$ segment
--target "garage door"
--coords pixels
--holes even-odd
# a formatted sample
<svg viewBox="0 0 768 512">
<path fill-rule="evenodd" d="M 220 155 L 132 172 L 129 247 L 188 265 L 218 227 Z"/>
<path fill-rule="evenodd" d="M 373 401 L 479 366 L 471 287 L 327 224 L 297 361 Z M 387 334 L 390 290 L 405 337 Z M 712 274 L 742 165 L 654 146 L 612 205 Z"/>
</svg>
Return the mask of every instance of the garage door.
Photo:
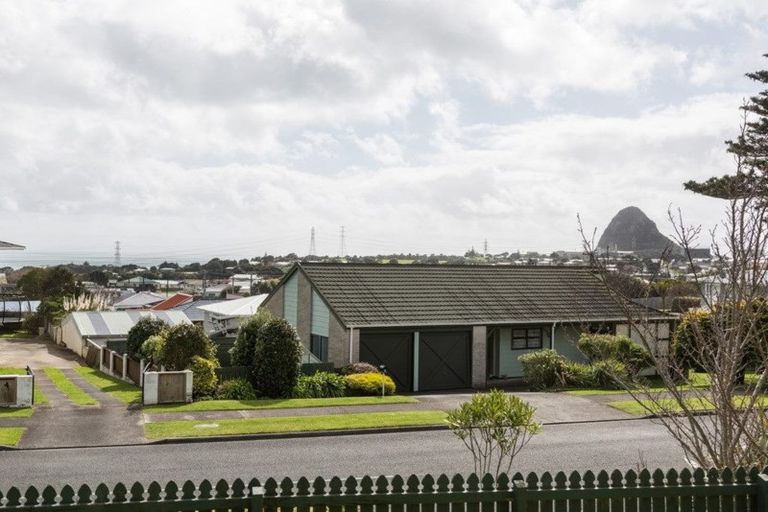
<svg viewBox="0 0 768 512">
<path fill-rule="evenodd" d="M 393 379 L 399 391 L 412 391 L 413 363 L 413 332 L 368 332 L 362 331 L 360 335 L 360 353 L 359 360 L 370 363 L 376 366 L 385 365 L 388 373 Z"/>
<path fill-rule="evenodd" d="M 471 387 L 471 331 L 449 331 L 437 332 L 421 331 L 420 335 L 419 358 L 419 390 L 422 391 L 467 388 Z"/>
</svg>

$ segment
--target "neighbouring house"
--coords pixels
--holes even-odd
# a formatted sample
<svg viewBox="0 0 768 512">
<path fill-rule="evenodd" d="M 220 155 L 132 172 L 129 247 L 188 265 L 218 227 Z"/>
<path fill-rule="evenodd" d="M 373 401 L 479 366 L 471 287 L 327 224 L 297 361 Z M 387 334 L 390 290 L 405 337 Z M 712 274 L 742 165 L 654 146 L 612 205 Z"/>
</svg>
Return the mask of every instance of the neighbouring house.
<svg viewBox="0 0 768 512">
<path fill-rule="evenodd" d="M 485 388 L 494 378 L 521 378 L 523 372 L 517 357 L 528 352 L 552 348 L 574 361 L 584 359 L 575 344 L 582 332 L 622 333 L 638 341 L 637 327 L 633 331 L 627 320 L 627 307 L 633 314 L 644 315 L 660 352 L 667 351 L 673 316 L 632 304 L 624 306 L 615 300 L 592 269 L 587 267 L 454 265 L 378 265 L 304 263 L 295 265 L 263 303 L 263 307 L 294 325 L 306 350 L 320 360 L 340 366 L 350 362 L 363 361 L 384 366 L 402 391 L 422 391 L 464 388 Z"/>
<path fill-rule="evenodd" d="M 266 294 L 261 294 L 253 296 L 237 299 L 218 302 L 209 305 L 199 306 L 198 309 L 202 310 L 205 316 L 204 325 L 206 332 L 219 334 L 236 333 L 243 318 L 249 317 L 256 312 L 268 295 Z"/>
<path fill-rule="evenodd" d="M 173 309 L 185 304 L 192 302 L 195 298 L 191 295 L 183 293 L 177 293 L 172 296 L 152 306 L 151 309 L 157 311 L 168 310 Z"/>
<path fill-rule="evenodd" d="M 142 291 L 129 296 L 112 305 L 116 311 L 126 310 L 147 309 L 166 300 L 166 296 L 152 292 Z"/>
<path fill-rule="evenodd" d="M 104 311 L 100 312 L 88 311 L 70 312 L 53 332 L 56 342 L 65 346 L 84 358 L 87 351 L 87 341 L 90 340 L 99 345 L 105 346 L 107 341 L 125 340 L 130 329 L 144 316 L 150 316 L 160 319 L 171 327 L 179 324 L 190 323 L 186 315 L 180 311 Z"/>
<path fill-rule="evenodd" d="M 205 317 L 205 312 L 199 308 L 203 306 L 214 304 L 222 302 L 222 299 L 197 299 L 190 302 L 182 304 L 173 308 L 174 311 L 180 311 L 184 312 L 190 321 L 195 325 L 202 327 L 204 327 Z"/>
</svg>

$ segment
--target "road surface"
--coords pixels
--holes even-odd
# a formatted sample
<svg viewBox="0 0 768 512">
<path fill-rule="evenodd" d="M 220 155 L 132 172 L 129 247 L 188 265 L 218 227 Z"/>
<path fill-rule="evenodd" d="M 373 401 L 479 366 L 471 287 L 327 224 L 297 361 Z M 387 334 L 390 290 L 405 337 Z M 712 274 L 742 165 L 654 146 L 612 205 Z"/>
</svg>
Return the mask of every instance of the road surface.
<svg viewBox="0 0 768 512">
<path fill-rule="evenodd" d="M 111 486 L 120 481 L 129 485 L 136 481 L 147 484 L 155 479 L 163 485 L 170 480 L 178 482 L 188 479 L 198 482 L 205 478 L 213 480 L 243 478 L 246 482 L 252 478 L 283 477 L 347 476 L 408 474 L 471 473 L 472 467 L 471 456 L 462 443 L 447 431 L 376 434 L 273 440 L 214 442 L 94 448 L 0 451 L 0 492 L 6 492 L 10 486 L 74 485 L 106 483 Z M 547 426 L 521 453 L 514 466 L 514 471 L 538 471 L 621 469 L 635 468 L 642 458 L 650 469 L 684 467 L 682 452 L 663 428 L 647 420 L 620 421 Z"/>
</svg>

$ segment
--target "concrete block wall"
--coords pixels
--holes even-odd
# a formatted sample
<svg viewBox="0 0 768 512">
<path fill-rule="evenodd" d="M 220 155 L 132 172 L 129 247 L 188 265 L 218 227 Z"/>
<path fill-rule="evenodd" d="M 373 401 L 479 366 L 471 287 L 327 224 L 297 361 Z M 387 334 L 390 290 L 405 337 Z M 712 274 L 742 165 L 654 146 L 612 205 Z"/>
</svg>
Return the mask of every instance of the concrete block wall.
<svg viewBox="0 0 768 512">
<path fill-rule="evenodd" d="M 143 401 L 144 405 L 151 405 L 159 403 L 159 385 L 160 375 L 164 373 L 170 374 L 185 373 L 185 393 L 184 402 L 192 402 L 193 398 L 193 375 L 191 369 L 179 372 L 145 372 L 143 382 L 144 386 L 143 391 Z"/>
<path fill-rule="evenodd" d="M 16 392 L 15 401 L 10 403 L 1 403 L 0 407 L 29 407 L 33 405 L 33 396 L 34 392 L 33 379 L 32 375 L 7 375 L 0 379 L 0 386 L 4 385 L 11 386 L 11 381 L 15 381 Z"/>
</svg>

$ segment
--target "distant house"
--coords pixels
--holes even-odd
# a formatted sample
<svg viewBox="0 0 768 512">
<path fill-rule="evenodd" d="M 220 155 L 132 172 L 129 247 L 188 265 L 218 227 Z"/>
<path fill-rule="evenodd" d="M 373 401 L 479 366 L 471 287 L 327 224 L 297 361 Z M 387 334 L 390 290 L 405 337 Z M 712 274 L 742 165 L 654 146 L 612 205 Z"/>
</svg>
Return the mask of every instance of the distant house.
<svg viewBox="0 0 768 512">
<path fill-rule="evenodd" d="M 67 346 L 70 350 L 84 357 L 87 350 L 87 339 L 103 346 L 109 341 L 126 339 L 129 331 L 142 317 L 149 316 L 160 319 L 170 326 L 190 323 L 186 315 L 179 311 L 159 311 L 155 312 L 143 311 L 104 311 L 102 312 L 72 312 L 63 319 L 60 326 L 55 332 L 56 341 Z"/>
<path fill-rule="evenodd" d="M 125 310 L 147 309 L 166 300 L 166 296 L 151 292 L 138 292 L 123 299 L 113 304 L 113 308 L 118 311 Z"/>
<path fill-rule="evenodd" d="M 205 314 L 204 326 L 205 330 L 210 333 L 234 333 L 238 330 L 241 320 L 252 315 L 256 312 L 268 295 L 262 294 L 254 296 L 231 300 L 224 301 L 197 307 Z"/>
<path fill-rule="evenodd" d="M 575 344 L 582 332 L 604 332 L 622 334 L 638 339 L 627 321 L 625 308 L 615 300 L 589 267 L 452 265 L 371 265 L 304 263 L 292 267 L 262 306 L 294 325 L 306 350 L 319 359 L 340 366 L 350 362 L 363 361 L 385 366 L 401 390 L 416 391 L 486 387 L 492 378 L 521 378 L 522 371 L 518 356 L 551 347 L 574 361 L 583 358 Z M 666 350 L 673 317 L 651 310 L 652 334 L 658 341 L 658 351 Z M 633 313 L 644 314 L 648 311 L 638 305 L 627 304 Z"/>
<path fill-rule="evenodd" d="M 174 306 L 173 311 L 180 311 L 184 313 L 193 324 L 202 327 L 204 327 L 206 312 L 199 308 L 205 306 L 222 302 L 222 299 L 198 299 L 175 307 Z"/>
<path fill-rule="evenodd" d="M 194 297 L 191 295 L 183 293 L 177 293 L 172 296 L 158 303 L 151 307 L 152 310 L 168 310 L 173 309 L 179 306 L 193 301 Z"/>
</svg>

